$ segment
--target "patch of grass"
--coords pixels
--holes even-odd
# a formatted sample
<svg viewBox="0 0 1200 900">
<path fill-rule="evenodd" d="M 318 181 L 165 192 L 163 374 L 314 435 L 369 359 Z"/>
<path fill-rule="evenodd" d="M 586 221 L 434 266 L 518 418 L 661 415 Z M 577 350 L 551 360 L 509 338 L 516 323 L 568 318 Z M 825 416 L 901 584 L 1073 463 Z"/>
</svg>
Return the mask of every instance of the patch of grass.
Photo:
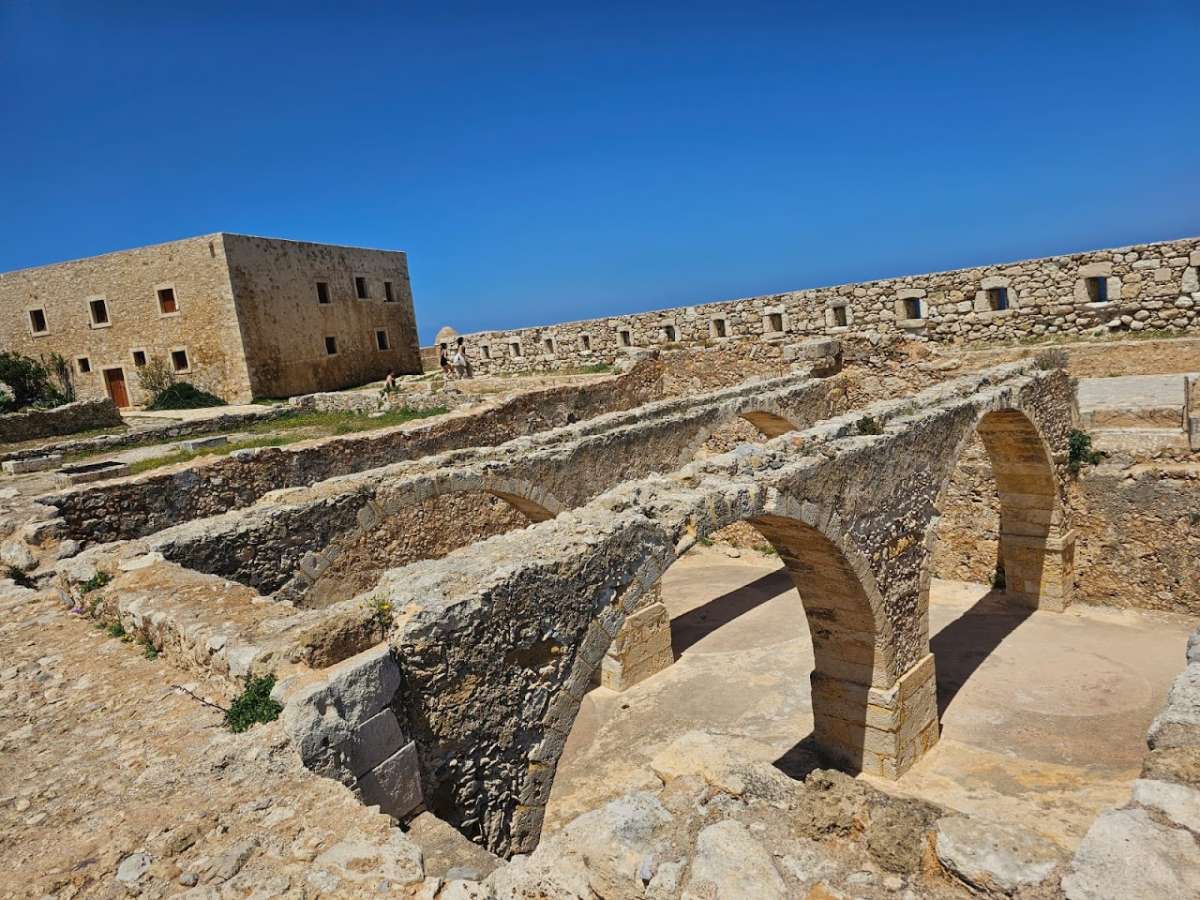
<svg viewBox="0 0 1200 900">
<path fill-rule="evenodd" d="M 247 679 L 245 690 L 233 702 L 225 715 L 225 723 L 233 733 L 243 733 L 255 724 L 275 721 L 282 710 L 282 706 L 270 698 L 270 694 L 276 682 L 274 674 Z"/>
<path fill-rule="evenodd" d="M 36 582 L 24 571 L 14 566 L 9 565 L 6 569 L 7 577 L 20 587 L 32 589 L 36 587 Z"/>
<path fill-rule="evenodd" d="M 1072 475 L 1078 475 L 1084 466 L 1098 464 L 1103 458 L 1101 453 L 1092 449 L 1092 437 L 1087 433 L 1076 429 L 1071 431 L 1068 438 L 1068 468 Z"/>
<path fill-rule="evenodd" d="M 390 410 L 379 416 L 369 416 L 359 413 L 344 411 L 310 411 L 255 424 L 241 430 L 252 433 L 266 433 L 299 429 L 308 429 L 336 435 L 381 429 L 443 414 L 449 410 L 444 407 L 435 407 L 428 410 L 416 410 L 405 408 Z"/>
<path fill-rule="evenodd" d="M 697 542 L 701 545 L 707 547 L 713 546 L 713 541 L 710 536 L 702 535 L 697 538 Z"/>
<path fill-rule="evenodd" d="M 883 427 L 871 416 L 864 416 L 855 424 L 860 435 L 878 435 L 883 433 Z"/>
<path fill-rule="evenodd" d="M 220 456 L 227 455 L 237 450 L 264 447 L 275 447 L 302 440 L 302 436 L 287 437 L 283 436 L 274 436 L 229 443 L 221 446 L 191 451 L 181 451 L 137 461 L 129 464 L 130 475 L 134 475 L 157 468 L 183 462 L 187 462 L 203 456 Z"/>
<path fill-rule="evenodd" d="M 143 636 L 139 638 L 138 642 L 142 648 L 144 657 L 149 660 L 156 660 L 160 654 L 158 649 L 154 645 L 147 637 Z"/>
<path fill-rule="evenodd" d="M 86 594 L 106 586 L 112 580 L 112 576 L 108 573 L 104 572 L 98 572 L 80 586 L 81 594 Z"/>
<path fill-rule="evenodd" d="M 366 601 L 367 607 L 372 617 L 382 634 L 386 635 L 393 625 L 394 619 L 394 608 L 391 602 L 385 597 L 372 597 Z"/>
<path fill-rule="evenodd" d="M 763 555 L 772 556 L 778 555 L 778 550 L 772 545 L 768 543 L 764 544 L 756 544 L 753 549 Z"/>
<path fill-rule="evenodd" d="M 1066 369 L 1070 358 L 1065 350 L 1055 348 L 1043 351 L 1037 354 L 1035 358 L 1035 364 L 1038 368 L 1043 370 Z"/>
<path fill-rule="evenodd" d="M 114 622 L 106 627 L 105 631 L 110 638 L 125 638 L 127 633 L 120 622 Z"/>
</svg>

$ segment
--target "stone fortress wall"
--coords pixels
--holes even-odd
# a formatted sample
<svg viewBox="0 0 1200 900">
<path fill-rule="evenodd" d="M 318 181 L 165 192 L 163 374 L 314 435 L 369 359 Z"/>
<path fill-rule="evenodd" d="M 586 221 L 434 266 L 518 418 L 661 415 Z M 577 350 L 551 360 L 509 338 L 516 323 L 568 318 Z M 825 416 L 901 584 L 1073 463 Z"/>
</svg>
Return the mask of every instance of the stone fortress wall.
<svg viewBox="0 0 1200 900">
<path fill-rule="evenodd" d="M 612 362 L 628 347 L 740 345 L 784 359 L 788 345 L 799 338 L 819 336 L 878 339 L 899 336 L 938 342 L 982 342 L 1033 339 L 1043 336 L 1171 330 L 1200 331 L 1200 237 L 828 287 L 531 328 L 482 332 L 463 336 L 472 369 L 481 374 L 550 370 Z"/>
</svg>

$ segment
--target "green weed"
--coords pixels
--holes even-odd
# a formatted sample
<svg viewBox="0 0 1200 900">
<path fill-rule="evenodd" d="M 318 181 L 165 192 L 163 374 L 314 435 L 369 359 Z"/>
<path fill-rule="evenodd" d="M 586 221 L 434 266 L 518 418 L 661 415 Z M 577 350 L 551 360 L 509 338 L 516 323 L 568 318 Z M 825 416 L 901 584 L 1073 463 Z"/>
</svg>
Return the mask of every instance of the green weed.
<svg viewBox="0 0 1200 900">
<path fill-rule="evenodd" d="M 269 697 L 276 682 L 275 675 L 248 678 L 244 691 L 233 702 L 225 715 L 225 723 L 233 733 L 243 733 L 255 724 L 275 721 L 282 710 L 282 706 Z"/>
</svg>

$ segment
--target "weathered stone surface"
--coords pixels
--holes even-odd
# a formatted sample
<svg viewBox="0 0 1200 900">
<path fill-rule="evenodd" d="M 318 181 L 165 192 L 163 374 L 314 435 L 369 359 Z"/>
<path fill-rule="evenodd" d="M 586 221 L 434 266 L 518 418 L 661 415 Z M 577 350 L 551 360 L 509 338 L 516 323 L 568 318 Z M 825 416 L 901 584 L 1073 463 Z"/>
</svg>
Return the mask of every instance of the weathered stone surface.
<svg viewBox="0 0 1200 900">
<path fill-rule="evenodd" d="M 1144 779 L 1139 779 L 1134 784 L 1132 802 L 1160 812 L 1173 822 L 1200 834 L 1200 789 L 1180 784 Z"/>
<path fill-rule="evenodd" d="M 373 769 L 359 777 L 357 786 L 364 803 L 379 806 L 382 811 L 400 821 L 422 804 L 421 776 L 414 743 L 410 742 Z"/>
<path fill-rule="evenodd" d="M 746 826 L 734 820 L 727 820 L 706 827 L 699 833 L 687 883 L 681 896 L 686 900 L 708 900 L 714 898 L 785 898 L 786 887 L 769 854 L 751 835 Z"/>
<path fill-rule="evenodd" d="M 394 714 L 390 709 L 385 709 L 363 722 L 355 728 L 347 742 L 338 748 L 338 752 L 344 755 L 351 773 L 357 777 L 376 767 L 403 747 L 405 739 Z"/>
<path fill-rule="evenodd" d="M 49 436 L 69 434 L 96 428 L 122 425 L 122 419 L 113 402 L 106 398 L 80 400 L 50 409 L 33 409 L 0 415 L 0 443 L 15 443 Z M 38 471 L 27 469 L 23 471 Z"/>
<path fill-rule="evenodd" d="M 21 459 L 15 459 L 7 460 L 0 464 L 0 468 L 7 474 L 21 474 L 49 470 L 57 467 L 62 463 L 63 455 L 59 453 L 55 453 Z"/>
<path fill-rule="evenodd" d="M 1174 829 L 1158 824 L 1145 810 L 1123 809 L 1103 813 L 1088 831 L 1071 865 L 1071 872 L 1062 879 L 1062 888 L 1068 900 L 1187 900 L 1200 895 L 1200 854 L 1195 837 L 1184 829 Z"/>
<path fill-rule="evenodd" d="M 1200 746 L 1200 663 L 1190 663 L 1178 677 L 1170 690 L 1166 704 L 1154 719 L 1148 733 L 1148 742 L 1151 749 Z"/>
<path fill-rule="evenodd" d="M 424 875 L 420 848 L 399 831 L 393 831 L 384 843 L 360 833 L 352 833 L 317 856 L 314 865 L 328 870 L 344 881 L 373 887 L 383 881 L 405 884 L 420 880 Z"/>
<path fill-rule="evenodd" d="M 1011 896 L 1021 889 L 1036 885 L 1047 879 L 1064 860 L 1061 850 L 1043 839 L 1024 831 L 1008 826 L 960 816 L 948 816 L 937 821 L 936 850 L 939 861 L 954 875 L 975 889 L 994 895 Z"/>
</svg>

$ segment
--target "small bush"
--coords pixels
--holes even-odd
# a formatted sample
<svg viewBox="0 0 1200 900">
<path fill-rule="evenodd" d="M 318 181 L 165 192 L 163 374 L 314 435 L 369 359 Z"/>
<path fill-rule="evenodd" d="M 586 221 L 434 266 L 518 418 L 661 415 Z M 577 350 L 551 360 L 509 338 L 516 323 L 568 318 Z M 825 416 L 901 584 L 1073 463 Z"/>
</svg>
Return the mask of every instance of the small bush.
<svg viewBox="0 0 1200 900">
<path fill-rule="evenodd" d="M 176 377 L 170 365 L 163 359 L 159 357 L 151 357 L 138 371 L 139 384 L 152 404 L 167 390 L 176 383 Z"/>
<path fill-rule="evenodd" d="M 51 382 L 51 374 L 43 363 L 14 351 L 2 351 L 0 355 L 0 381 L 10 387 L 13 397 L 9 407 L 16 409 L 37 405 L 58 405 L 64 401 L 64 396 Z"/>
<path fill-rule="evenodd" d="M 110 638 L 125 638 L 127 633 L 120 622 L 115 622 L 106 627 L 106 632 Z"/>
<path fill-rule="evenodd" d="M 7 577 L 20 587 L 32 589 L 36 587 L 36 582 L 24 571 L 14 566 L 9 565 L 6 570 Z"/>
<path fill-rule="evenodd" d="M 73 402 L 76 398 L 75 388 L 73 382 L 73 372 L 71 366 L 61 354 L 54 352 L 49 356 L 49 362 L 46 367 L 57 383 L 57 388 L 65 402 Z"/>
<path fill-rule="evenodd" d="M 1085 465 L 1094 465 L 1100 462 L 1103 455 L 1097 451 L 1092 450 L 1092 440 L 1090 435 L 1080 430 L 1072 430 L 1069 435 L 1068 444 L 1068 468 L 1072 475 L 1077 475 Z"/>
<path fill-rule="evenodd" d="M 1037 354 L 1035 358 L 1035 364 L 1038 368 L 1043 370 L 1066 369 L 1069 361 L 1068 353 L 1062 349 L 1050 349 Z"/>
<path fill-rule="evenodd" d="M 770 556 L 779 554 L 777 550 L 773 545 L 767 543 L 765 544 L 758 544 L 754 546 L 754 550 L 762 554 Z"/>
<path fill-rule="evenodd" d="M 147 637 L 143 636 L 138 640 L 142 648 L 144 657 L 149 660 L 156 660 L 159 655 L 159 651 L 151 641 Z"/>
<path fill-rule="evenodd" d="M 112 576 L 105 572 L 98 572 L 81 585 L 81 593 L 86 594 L 96 590 L 105 586 L 112 580 Z"/>
<path fill-rule="evenodd" d="M 394 619 L 394 609 L 392 603 L 385 597 L 373 597 L 366 602 L 372 618 L 382 634 L 386 635 L 393 625 Z"/>
<path fill-rule="evenodd" d="M 194 409 L 196 408 L 222 406 L 226 404 L 224 400 L 212 394 L 199 389 L 187 382 L 176 382 L 154 397 L 153 401 L 145 408 L 152 410 Z"/>
<path fill-rule="evenodd" d="M 275 721 L 282 710 L 282 706 L 270 698 L 270 694 L 276 682 L 274 674 L 248 679 L 245 690 L 233 702 L 225 715 L 225 723 L 233 733 L 240 733 L 249 729 L 253 724 Z"/>
<path fill-rule="evenodd" d="M 872 416 L 865 416 L 857 421 L 857 429 L 860 435 L 878 435 L 883 433 L 883 428 Z"/>
</svg>

